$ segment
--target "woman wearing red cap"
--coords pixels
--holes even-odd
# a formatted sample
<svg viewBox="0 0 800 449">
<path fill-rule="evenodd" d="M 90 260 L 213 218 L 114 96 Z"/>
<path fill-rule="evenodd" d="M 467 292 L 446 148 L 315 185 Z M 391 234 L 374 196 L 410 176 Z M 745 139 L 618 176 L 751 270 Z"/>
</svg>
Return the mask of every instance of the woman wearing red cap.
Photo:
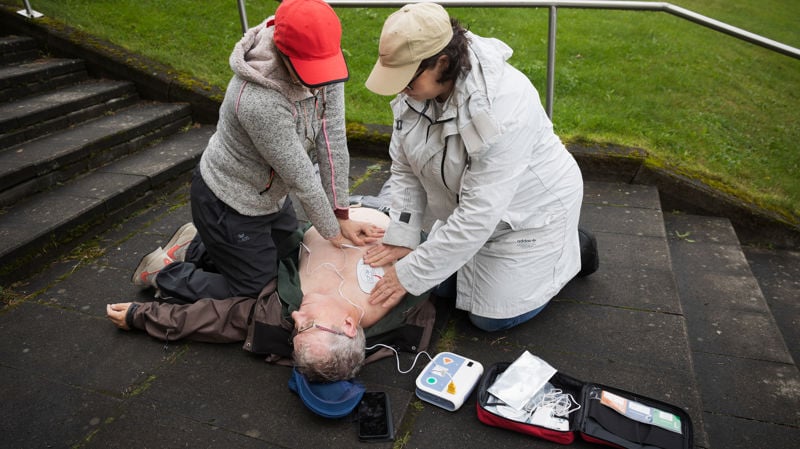
<svg viewBox="0 0 800 449">
<path fill-rule="evenodd" d="M 583 263 L 578 225 L 583 192 L 582 175 L 576 163 L 555 133 L 531 81 L 507 62 L 513 50 L 497 39 L 480 37 L 464 29 L 439 5 L 432 3 L 408 4 L 387 18 L 380 37 L 379 58 L 365 86 L 381 95 L 397 95 L 393 101 L 394 127 L 390 148 L 393 165 L 389 191 L 392 195 L 391 218 L 382 244 L 368 250 L 366 262 L 378 266 L 399 259 L 395 265 L 387 265 L 383 278 L 373 289 L 370 303 L 391 306 L 407 292 L 414 294 L 433 288 L 457 273 L 456 307 L 467 311 L 474 325 L 488 331 L 507 329 L 533 318 L 583 266 L 585 275 L 596 269 L 590 236 L 587 240 L 587 263 Z M 426 241 L 420 242 L 421 230 L 429 232 Z"/>
<path fill-rule="evenodd" d="M 290 194 L 296 199 L 309 220 L 325 239 L 338 246 L 348 240 L 357 245 L 371 242 L 382 235 L 382 229 L 367 223 L 349 220 L 349 157 L 345 134 L 343 82 L 350 76 L 341 50 L 341 25 L 334 11 L 323 0 L 285 0 L 277 8 L 275 16 L 246 32 L 231 52 L 230 65 L 234 73 L 221 106 L 216 132 L 210 139 L 194 174 L 191 189 L 192 220 L 197 232 L 189 224 L 178 231 L 166 249 L 159 248 L 142 259 L 132 278 L 135 285 L 156 287 L 160 297 L 172 297 L 191 302 L 199 298 L 258 297 L 265 285 L 276 276 L 277 259 L 284 251 L 282 244 L 298 225 Z"/>
</svg>

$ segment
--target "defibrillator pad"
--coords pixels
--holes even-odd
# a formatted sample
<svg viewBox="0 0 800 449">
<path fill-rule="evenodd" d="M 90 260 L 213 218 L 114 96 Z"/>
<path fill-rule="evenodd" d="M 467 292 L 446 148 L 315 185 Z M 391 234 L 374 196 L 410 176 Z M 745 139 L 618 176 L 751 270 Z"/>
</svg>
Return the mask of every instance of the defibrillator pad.
<svg viewBox="0 0 800 449">
<path fill-rule="evenodd" d="M 384 271 L 382 267 L 373 267 L 363 262 L 363 259 L 360 258 L 357 263 L 357 276 L 360 289 L 365 293 L 371 293 L 372 290 L 377 282 L 383 277 Z"/>
</svg>

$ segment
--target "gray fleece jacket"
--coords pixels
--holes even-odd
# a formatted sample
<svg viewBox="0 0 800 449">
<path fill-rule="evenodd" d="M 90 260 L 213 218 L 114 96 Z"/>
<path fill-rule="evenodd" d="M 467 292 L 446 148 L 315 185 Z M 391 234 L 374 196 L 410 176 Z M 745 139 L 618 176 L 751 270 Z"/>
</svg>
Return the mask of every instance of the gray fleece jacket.
<svg viewBox="0 0 800 449">
<path fill-rule="evenodd" d="M 293 192 L 311 222 L 325 238 L 332 238 L 340 232 L 334 209 L 348 209 L 349 157 L 346 140 L 344 113 L 344 83 L 337 83 L 312 91 L 302 85 L 294 83 L 273 42 L 273 28 L 271 18 L 258 26 L 250 29 L 235 46 L 230 57 L 230 65 L 234 73 L 221 106 L 216 131 L 210 139 L 199 164 L 203 180 L 218 198 L 242 215 L 255 216 L 277 212 L 283 204 L 288 193 Z M 314 170 L 314 162 L 319 164 L 320 184 Z"/>
</svg>

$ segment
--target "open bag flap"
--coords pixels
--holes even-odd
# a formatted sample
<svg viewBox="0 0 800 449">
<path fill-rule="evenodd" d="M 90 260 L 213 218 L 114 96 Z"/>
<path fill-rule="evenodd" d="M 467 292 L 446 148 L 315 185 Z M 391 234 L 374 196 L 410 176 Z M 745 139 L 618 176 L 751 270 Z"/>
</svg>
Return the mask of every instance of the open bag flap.
<svg viewBox="0 0 800 449">
<path fill-rule="evenodd" d="M 612 445 L 628 449 L 691 449 L 693 445 L 693 428 L 690 416 L 682 408 L 654 399 L 609 386 L 593 383 L 585 383 L 579 400 L 582 406 L 579 412 L 577 429 L 585 441 Z"/>
</svg>

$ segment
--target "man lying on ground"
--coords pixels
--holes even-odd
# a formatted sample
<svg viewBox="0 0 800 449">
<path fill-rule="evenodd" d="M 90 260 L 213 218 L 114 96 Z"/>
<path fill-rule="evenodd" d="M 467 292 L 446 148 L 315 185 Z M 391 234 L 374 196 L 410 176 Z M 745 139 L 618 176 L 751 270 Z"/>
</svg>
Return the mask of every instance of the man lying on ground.
<svg viewBox="0 0 800 449">
<path fill-rule="evenodd" d="M 365 336 L 391 342 L 391 331 L 410 326 L 417 330 L 409 340 L 407 331 L 403 333 L 409 348 L 418 351 L 425 350 L 429 341 L 435 313 L 426 295 L 416 296 L 409 295 L 394 309 L 368 304 L 369 293 L 383 271 L 363 263 L 363 254 L 369 246 L 346 245 L 340 248 L 330 245 L 312 226 L 298 241 L 298 249 L 293 255 L 282 260 L 278 277 L 267 285 L 258 298 L 237 297 L 224 299 L 202 299 L 192 304 L 174 304 L 158 302 L 132 302 L 107 305 L 107 317 L 120 329 L 140 329 L 161 340 L 173 341 L 184 338 L 199 341 L 222 343 L 244 341 L 244 350 L 268 355 L 267 361 L 278 362 L 291 356 L 297 369 L 311 381 L 332 381 L 350 379 L 357 374 L 365 360 Z M 388 224 L 388 216 L 378 211 L 367 208 L 352 208 L 350 217 L 384 227 Z"/>
</svg>

